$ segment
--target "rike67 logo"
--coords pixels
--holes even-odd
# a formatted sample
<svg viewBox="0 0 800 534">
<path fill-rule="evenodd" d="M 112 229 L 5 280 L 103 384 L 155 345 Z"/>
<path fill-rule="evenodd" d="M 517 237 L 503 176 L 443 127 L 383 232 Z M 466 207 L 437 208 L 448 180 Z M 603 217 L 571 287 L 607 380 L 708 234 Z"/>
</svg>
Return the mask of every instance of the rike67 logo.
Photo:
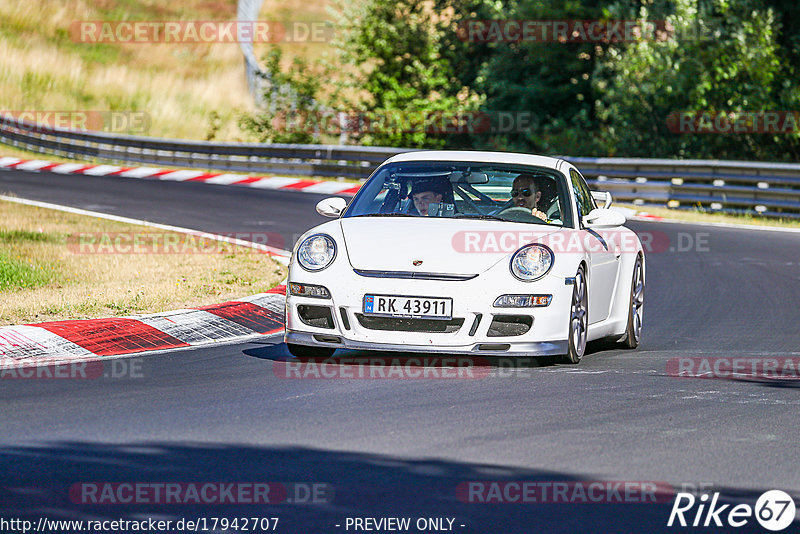
<svg viewBox="0 0 800 534">
<path fill-rule="evenodd" d="M 746 525 L 754 517 L 763 528 L 772 531 L 781 531 L 787 528 L 794 522 L 796 513 L 796 506 L 792 497 L 784 491 L 778 490 L 771 490 L 762 494 L 757 500 L 754 507 L 748 504 L 719 504 L 720 493 L 716 492 L 709 498 L 709 494 L 702 494 L 698 497 L 690 493 L 681 492 L 677 494 L 666 526 L 695 527 L 722 527 L 726 526 L 737 528 Z"/>
</svg>

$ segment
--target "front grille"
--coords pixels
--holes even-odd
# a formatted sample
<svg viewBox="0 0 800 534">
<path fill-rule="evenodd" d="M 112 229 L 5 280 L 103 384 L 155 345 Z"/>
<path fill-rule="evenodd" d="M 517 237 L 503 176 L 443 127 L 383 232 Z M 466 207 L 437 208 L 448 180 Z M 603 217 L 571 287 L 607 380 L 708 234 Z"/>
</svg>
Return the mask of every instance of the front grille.
<svg viewBox="0 0 800 534">
<path fill-rule="evenodd" d="M 403 318 L 381 317 L 365 316 L 364 314 L 356 313 L 356 317 L 360 325 L 365 328 L 372 330 L 409 332 L 440 333 L 455 333 L 461 328 L 464 322 L 464 318 L 454 318 L 450 320 L 421 319 L 415 318 Z"/>
</svg>

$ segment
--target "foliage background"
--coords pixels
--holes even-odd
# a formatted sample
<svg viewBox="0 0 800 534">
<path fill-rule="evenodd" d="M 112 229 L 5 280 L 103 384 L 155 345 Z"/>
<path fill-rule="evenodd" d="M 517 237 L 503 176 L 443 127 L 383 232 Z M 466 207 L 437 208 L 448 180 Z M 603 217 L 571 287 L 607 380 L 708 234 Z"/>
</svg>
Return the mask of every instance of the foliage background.
<svg viewBox="0 0 800 534">
<path fill-rule="evenodd" d="M 790 0 L 550 0 L 336 0 L 331 11 L 337 28 L 334 57 L 317 63 L 333 91 L 308 85 L 301 64 L 286 69 L 269 57 L 267 63 L 300 96 L 291 100 L 309 109 L 356 111 L 372 119 L 368 126 L 348 132 L 347 142 L 385 146 L 494 149 L 556 154 L 796 161 L 800 155 L 799 132 L 734 134 L 674 133 L 667 127 L 671 114 L 682 112 L 751 112 L 800 110 L 800 3 Z M 626 42 L 469 42 L 458 36 L 459 24 L 477 20 L 598 20 L 664 21 L 675 30 L 669 38 Z M 476 133 L 457 129 L 447 132 L 420 125 L 420 118 L 497 112 L 530 113 L 530 128 Z M 279 132 L 265 135 L 275 125 L 263 116 L 246 125 L 260 139 L 311 142 L 337 142 L 316 132 L 301 139 L 281 137 Z M 285 102 L 276 102 L 285 109 L 293 107 Z"/>
</svg>

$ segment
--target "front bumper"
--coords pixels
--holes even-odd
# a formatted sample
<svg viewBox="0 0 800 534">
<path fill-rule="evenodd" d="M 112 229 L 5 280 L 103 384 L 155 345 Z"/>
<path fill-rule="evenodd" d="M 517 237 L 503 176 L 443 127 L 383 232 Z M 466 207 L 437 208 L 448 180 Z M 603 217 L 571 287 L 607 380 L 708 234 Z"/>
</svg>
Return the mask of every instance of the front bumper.
<svg viewBox="0 0 800 534">
<path fill-rule="evenodd" d="M 292 273 L 291 282 L 323 285 L 330 291 L 331 299 L 300 297 L 287 294 L 285 342 L 301 345 L 348 349 L 502 356 L 545 356 L 566 354 L 568 350 L 569 309 L 573 288 L 561 277 L 549 275 L 536 282 L 528 283 L 512 280 L 506 275 L 493 280 L 491 275 L 485 274 L 470 280 L 452 281 L 364 277 L 352 272 L 339 274 L 334 278 L 324 272 L 311 275 L 298 270 Z M 442 332 L 377 329 L 363 321 L 363 298 L 365 294 L 447 297 L 453 298 L 453 319 L 463 320 L 461 326 Z M 501 294 L 549 294 L 553 296 L 550 306 L 530 308 L 494 308 L 493 303 Z M 532 323 L 527 331 L 519 335 L 497 335 L 497 331 L 490 331 L 495 315 L 528 316 Z M 326 328 L 312 326 L 301 320 L 298 306 L 329 307 L 331 320 Z"/>
<path fill-rule="evenodd" d="M 459 346 L 439 346 L 404 344 L 395 344 L 375 342 L 363 342 L 351 340 L 341 337 L 340 343 L 319 341 L 314 338 L 314 334 L 285 331 L 285 342 L 300 345 L 361 350 L 403 352 L 416 352 L 454 354 L 463 354 L 487 356 L 506 356 L 510 355 L 523 356 L 552 356 L 566 354 L 568 350 L 568 341 L 499 343 L 495 341 L 491 343 L 475 343 L 471 345 Z M 500 350 L 495 350 L 481 347 L 507 345 L 508 349 Z"/>
</svg>

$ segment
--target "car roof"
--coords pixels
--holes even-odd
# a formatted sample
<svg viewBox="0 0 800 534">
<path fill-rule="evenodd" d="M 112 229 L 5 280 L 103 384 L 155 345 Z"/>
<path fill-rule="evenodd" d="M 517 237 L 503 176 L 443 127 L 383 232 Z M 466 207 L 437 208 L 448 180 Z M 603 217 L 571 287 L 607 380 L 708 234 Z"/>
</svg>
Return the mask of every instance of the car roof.
<svg viewBox="0 0 800 534">
<path fill-rule="evenodd" d="M 383 163 L 390 163 L 416 161 L 445 161 L 517 164 L 530 165 L 558 170 L 565 160 L 544 156 L 505 152 L 475 151 L 433 150 L 427 151 L 413 151 L 400 153 L 388 159 Z"/>
</svg>

